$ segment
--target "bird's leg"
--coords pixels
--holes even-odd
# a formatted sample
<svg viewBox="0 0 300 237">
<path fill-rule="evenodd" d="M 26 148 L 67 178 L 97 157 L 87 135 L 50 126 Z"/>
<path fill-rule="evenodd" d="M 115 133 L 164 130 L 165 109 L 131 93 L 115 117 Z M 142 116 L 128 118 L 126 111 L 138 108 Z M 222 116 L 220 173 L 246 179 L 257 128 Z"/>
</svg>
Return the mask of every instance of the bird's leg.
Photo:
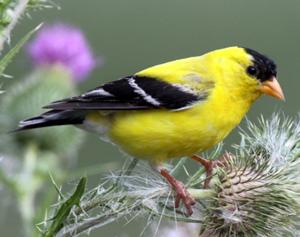
<svg viewBox="0 0 300 237">
<path fill-rule="evenodd" d="M 171 175 L 169 173 L 166 169 L 161 169 L 160 172 L 163 177 L 165 177 L 168 182 L 176 192 L 175 204 L 175 208 L 178 208 L 181 200 L 182 200 L 183 203 L 187 211 L 187 215 L 190 216 L 193 214 L 192 207 L 190 207 L 196 203 L 194 199 L 191 195 L 187 190 L 183 183 L 177 180 Z"/>
<path fill-rule="evenodd" d="M 175 179 L 166 169 L 159 166 L 155 166 L 156 170 L 158 170 L 163 177 L 167 180 L 170 185 L 174 190 L 176 194 L 175 203 L 175 208 L 178 208 L 181 200 L 182 200 L 183 203 L 187 211 L 186 215 L 189 216 L 193 215 L 192 206 L 193 205 L 196 203 L 194 199 L 188 191 L 182 182 Z"/>
<path fill-rule="evenodd" d="M 229 159 L 230 155 L 229 153 L 225 153 L 220 159 L 216 160 L 208 160 L 198 155 L 193 155 L 191 158 L 196 161 L 203 165 L 206 172 L 206 178 L 204 184 L 204 188 L 208 188 L 211 180 L 212 179 L 213 171 L 214 168 L 220 166 L 224 166 L 227 160 Z"/>
</svg>

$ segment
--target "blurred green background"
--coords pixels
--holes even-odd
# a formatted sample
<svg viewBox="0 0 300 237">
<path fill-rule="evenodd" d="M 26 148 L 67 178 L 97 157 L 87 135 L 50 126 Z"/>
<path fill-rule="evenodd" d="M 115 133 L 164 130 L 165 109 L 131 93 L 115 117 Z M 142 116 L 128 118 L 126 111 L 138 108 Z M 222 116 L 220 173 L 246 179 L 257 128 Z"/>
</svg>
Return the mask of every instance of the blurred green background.
<svg viewBox="0 0 300 237">
<path fill-rule="evenodd" d="M 66 22 L 80 27 L 85 33 L 96 55 L 104 59 L 104 64 L 93 72 L 89 79 L 79 86 L 82 91 L 95 87 L 104 82 L 128 75 L 149 66 L 171 60 L 190 56 L 199 55 L 214 49 L 235 45 L 248 47 L 264 53 L 271 57 L 278 65 L 278 77 L 286 96 L 286 102 L 281 102 L 265 97 L 258 101 L 247 116 L 254 121 L 261 114 L 267 117 L 275 111 L 281 110 L 290 115 L 298 115 L 300 106 L 299 95 L 300 81 L 298 77 L 300 65 L 300 1 L 264 0 L 245 1 L 241 0 L 150 0 L 100 0 L 96 1 L 68 0 L 62 1 L 55 0 L 61 11 L 54 8 L 30 13 L 31 17 L 25 17 L 17 26 L 12 37 L 13 43 L 32 28 L 41 22 L 49 23 L 60 22 Z M 121 166 L 126 157 L 116 148 L 99 140 L 95 135 L 88 135 L 84 146 L 80 152 L 76 166 L 85 167 L 93 165 L 98 166 L 107 162 L 118 161 Z M 6 204 L 10 207 L 2 211 L 0 222 L 1 236 L 22 236 L 18 214 L 11 204 Z M 138 236 L 143 226 L 143 222 L 135 222 L 125 226 L 121 223 L 112 224 L 93 233 L 90 236 Z M 29 63 L 23 52 L 9 67 L 6 73 L 14 76 L 13 82 L 21 79 L 24 75 L 28 73 Z M 237 142 L 239 138 L 237 129 L 224 141 L 228 145 Z M 97 185 L 100 175 L 94 175 L 89 180 L 89 186 Z M 4 87 L 10 86 L 9 80 L 5 80 Z"/>
</svg>

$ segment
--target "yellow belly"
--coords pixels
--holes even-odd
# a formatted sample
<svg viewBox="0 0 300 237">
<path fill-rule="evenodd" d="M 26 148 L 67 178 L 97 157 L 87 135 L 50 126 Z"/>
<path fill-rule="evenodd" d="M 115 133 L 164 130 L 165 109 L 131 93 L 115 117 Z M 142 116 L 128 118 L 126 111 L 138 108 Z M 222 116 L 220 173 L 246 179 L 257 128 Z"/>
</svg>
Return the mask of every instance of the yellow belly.
<svg viewBox="0 0 300 237">
<path fill-rule="evenodd" d="M 164 110 L 150 111 L 135 111 L 123 112 L 115 114 L 109 134 L 112 141 L 119 145 L 128 153 L 138 158 L 159 161 L 186 156 L 190 156 L 195 153 L 206 150 L 223 140 L 234 127 L 238 125 L 248 108 L 236 110 L 230 107 L 222 105 L 218 108 L 210 103 L 203 103 L 195 106 L 189 109 L 181 111 L 170 111 Z"/>
<path fill-rule="evenodd" d="M 210 129 L 199 129 L 200 126 L 199 121 L 193 119 L 186 120 L 184 115 L 175 114 L 164 111 L 158 111 L 154 113 L 144 112 L 137 112 L 133 114 L 123 114 L 121 119 L 117 118 L 110 133 L 112 140 L 121 146 L 128 153 L 140 158 L 147 159 L 157 159 L 161 160 L 189 155 L 190 155 L 200 150 L 204 150 L 215 144 L 218 140 L 215 132 L 206 132 Z"/>
</svg>

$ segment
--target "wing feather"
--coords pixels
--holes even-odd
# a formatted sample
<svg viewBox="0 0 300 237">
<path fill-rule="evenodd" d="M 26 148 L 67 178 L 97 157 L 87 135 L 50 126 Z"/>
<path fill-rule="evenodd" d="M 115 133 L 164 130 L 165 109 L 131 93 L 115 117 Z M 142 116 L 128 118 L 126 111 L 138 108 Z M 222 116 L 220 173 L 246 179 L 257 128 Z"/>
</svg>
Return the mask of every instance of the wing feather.
<svg viewBox="0 0 300 237">
<path fill-rule="evenodd" d="M 154 78 L 134 75 L 117 80 L 103 85 L 76 97 L 67 98 L 59 101 L 56 101 L 44 107 L 48 109 L 54 109 L 63 110 L 67 109 L 78 110 L 131 110 L 150 109 L 165 108 L 173 110 L 178 110 L 187 108 L 195 103 L 206 99 L 208 95 L 208 91 L 203 91 L 203 93 L 193 93 L 193 91 L 183 86 L 174 85 L 158 79 Z"/>
</svg>

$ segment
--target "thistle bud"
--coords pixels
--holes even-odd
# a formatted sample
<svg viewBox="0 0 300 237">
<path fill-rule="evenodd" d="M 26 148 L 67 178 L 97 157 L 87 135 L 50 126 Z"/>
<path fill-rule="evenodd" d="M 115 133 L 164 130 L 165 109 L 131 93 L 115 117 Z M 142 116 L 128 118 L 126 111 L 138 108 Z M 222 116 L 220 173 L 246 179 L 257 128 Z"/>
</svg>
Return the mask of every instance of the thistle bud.
<svg viewBox="0 0 300 237">
<path fill-rule="evenodd" d="M 60 23 L 44 27 L 40 32 L 39 32 L 34 40 L 27 46 L 27 52 L 31 59 L 34 65 L 38 67 L 41 66 L 55 65 L 56 64 L 60 65 L 70 72 L 71 78 L 74 82 L 79 82 L 84 80 L 94 68 L 97 63 L 86 39 L 83 33 L 78 28 Z"/>
<path fill-rule="evenodd" d="M 216 194 L 212 200 L 208 202 L 200 236 L 218 236 L 222 237 L 237 236 L 292 236 L 297 228 L 296 221 L 299 215 L 300 208 L 300 203 L 299 178 L 297 178 L 299 171 L 299 154 L 300 156 L 299 137 L 300 133 L 299 124 L 288 119 L 280 120 L 278 116 L 274 116 L 270 121 L 261 120 L 259 126 L 248 122 L 248 127 L 251 132 L 242 132 L 243 139 L 241 144 L 237 147 L 237 154 L 229 157 L 222 166 L 217 169 L 212 187 Z"/>
</svg>

